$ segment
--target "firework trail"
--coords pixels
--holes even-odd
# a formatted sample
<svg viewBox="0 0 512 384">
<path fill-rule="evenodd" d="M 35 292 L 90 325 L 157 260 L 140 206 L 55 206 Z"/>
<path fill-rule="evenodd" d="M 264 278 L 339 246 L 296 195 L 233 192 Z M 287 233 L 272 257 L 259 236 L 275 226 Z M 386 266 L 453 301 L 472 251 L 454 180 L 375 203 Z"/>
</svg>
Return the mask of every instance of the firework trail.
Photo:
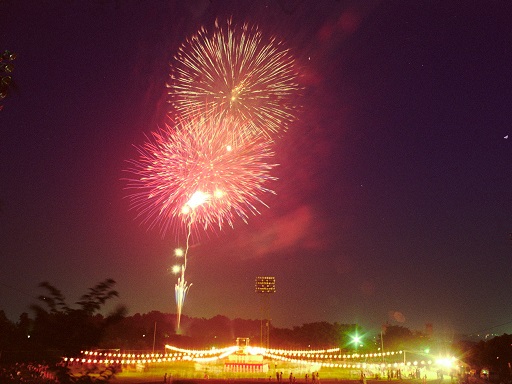
<svg viewBox="0 0 512 384">
<path fill-rule="evenodd" d="M 283 43 L 274 37 L 266 39 L 257 27 L 246 24 L 238 26 L 229 21 L 223 26 L 216 22 L 212 33 L 203 28 L 179 47 L 168 86 L 170 98 L 174 111 L 169 116 L 178 117 L 178 121 L 152 133 L 144 145 L 136 147 L 140 158 L 130 161 L 127 187 L 132 208 L 138 212 L 137 217 L 150 227 L 159 226 L 163 235 L 173 228 L 186 230 L 186 248 L 183 252 L 184 262 L 173 268 L 179 275 L 175 288 L 178 331 L 183 306 L 190 287 L 185 278 L 190 239 L 193 232 L 222 229 L 226 225 L 233 227 L 235 220 L 241 219 L 246 223 L 250 214 L 259 214 L 258 206 L 267 206 L 262 200 L 263 195 L 274 192 L 268 188 L 268 183 L 276 179 L 269 174 L 276 164 L 270 163 L 274 155 L 271 149 L 273 136 L 286 130 L 289 124 L 295 120 L 297 108 L 295 98 L 301 89 L 298 84 L 295 60 Z"/>
<path fill-rule="evenodd" d="M 152 137 L 143 146 L 137 147 L 139 158 L 128 162 L 132 165 L 128 170 L 133 175 L 128 180 L 127 188 L 134 192 L 129 196 L 132 208 L 138 210 L 138 216 L 143 217 L 142 221 L 150 226 L 161 225 L 163 235 L 174 225 L 186 228 L 187 235 L 184 262 L 179 269 L 180 276 L 175 287 L 175 294 L 178 316 L 177 324 L 179 329 L 181 314 L 186 295 L 190 287 L 185 278 L 190 237 L 193 229 L 201 229 L 205 231 L 212 227 L 220 229 L 227 224 L 232 226 L 237 217 L 247 222 L 249 214 L 259 214 L 257 205 L 267 206 L 260 198 L 264 193 L 274 193 L 265 186 L 269 182 L 276 179 L 269 174 L 275 164 L 269 163 L 273 156 L 270 140 L 263 136 L 247 138 L 238 134 L 246 131 L 234 123 L 229 125 L 217 118 L 190 117 L 175 125 L 166 125 L 164 129 L 152 133 Z"/>
<path fill-rule="evenodd" d="M 192 284 L 188 285 L 185 279 L 185 275 L 187 264 L 187 256 L 189 248 L 189 243 L 191 232 L 192 221 L 189 222 L 186 244 L 186 248 L 184 252 L 180 249 L 176 249 L 175 252 L 176 256 L 180 257 L 183 256 L 184 260 L 183 264 L 175 267 L 177 273 L 180 273 L 177 284 L 175 284 L 175 298 L 177 309 L 177 330 L 179 331 L 180 327 L 181 317 L 182 311 L 187 293 Z"/>
<path fill-rule="evenodd" d="M 295 98 L 299 88 L 294 58 L 281 42 L 274 37 L 266 40 L 258 28 L 247 24 L 236 26 L 230 20 L 222 27 L 217 20 L 212 34 L 203 27 L 181 46 L 175 56 L 175 61 L 168 86 L 171 104 L 183 116 L 187 116 L 191 110 L 218 114 L 226 120 L 244 123 L 241 128 L 245 128 L 253 135 L 263 134 L 269 137 L 278 132 L 284 131 L 291 122 L 295 120 L 296 111 Z"/>
<path fill-rule="evenodd" d="M 173 126 L 168 125 L 153 134 L 143 146 L 136 147 L 139 154 L 138 160 L 130 160 L 131 167 L 127 171 L 133 176 L 127 179 L 127 189 L 132 191 L 129 197 L 132 208 L 138 211 L 138 217 L 151 228 L 157 225 L 161 226 L 163 235 L 175 224 L 185 228 L 192 221 L 195 228 L 201 228 L 205 231 L 211 228 L 220 230 L 227 224 L 232 226 L 237 217 L 246 222 L 250 214 L 258 214 L 258 205 L 267 206 L 260 198 L 266 193 L 275 193 L 265 186 L 274 179 L 269 172 L 277 165 L 269 163 L 274 154 L 271 148 L 271 141 L 263 136 L 253 137 L 249 140 L 233 133 L 243 131 L 238 124 L 228 125 L 222 122 L 220 118 L 212 118 L 190 117 Z"/>
</svg>

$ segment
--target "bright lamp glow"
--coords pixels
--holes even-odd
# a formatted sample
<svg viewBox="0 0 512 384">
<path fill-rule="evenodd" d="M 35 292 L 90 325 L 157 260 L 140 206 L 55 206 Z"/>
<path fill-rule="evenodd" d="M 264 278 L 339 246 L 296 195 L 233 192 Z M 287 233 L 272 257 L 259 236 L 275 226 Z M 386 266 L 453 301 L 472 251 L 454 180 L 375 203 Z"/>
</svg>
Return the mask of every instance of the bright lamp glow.
<svg viewBox="0 0 512 384">
<path fill-rule="evenodd" d="M 451 357 L 453 358 L 438 358 L 436 361 L 437 364 L 442 366 L 448 368 L 452 367 L 455 360 L 455 358 Z"/>
<path fill-rule="evenodd" d="M 207 201 L 209 197 L 209 195 L 200 191 L 199 191 L 194 192 L 194 193 L 186 204 L 188 206 L 193 209 L 194 209 L 201 205 Z"/>
</svg>

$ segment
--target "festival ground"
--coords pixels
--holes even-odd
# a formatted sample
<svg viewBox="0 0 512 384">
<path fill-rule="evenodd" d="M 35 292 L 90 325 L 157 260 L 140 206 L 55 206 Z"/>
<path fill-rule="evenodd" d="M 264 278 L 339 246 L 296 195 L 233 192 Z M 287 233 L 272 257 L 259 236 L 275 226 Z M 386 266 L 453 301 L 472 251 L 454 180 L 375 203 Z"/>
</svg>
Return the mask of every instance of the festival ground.
<svg viewBox="0 0 512 384">
<path fill-rule="evenodd" d="M 253 384 L 276 383 L 276 379 L 271 381 L 262 379 L 177 379 L 167 383 L 178 384 Z M 118 376 L 111 381 L 111 383 L 130 384 L 144 384 L 163 383 L 163 377 L 157 377 L 151 374 L 146 377 L 142 376 L 138 378 L 125 376 Z M 373 379 L 371 380 L 367 380 L 367 384 L 382 384 L 386 383 L 405 384 L 419 384 L 424 382 L 420 379 L 408 379 L 388 381 L 385 379 L 381 379 L 377 380 Z M 362 382 L 358 379 L 343 379 L 328 378 L 320 380 L 320 384 L 359 384 Z M 430 379 L 425 382 L 428 384 L 451 384 L 450 378 L 442 380 L 438 379 Z M 471 383 L 478 384 L 484 384 L 489 382 L 480 379 L 476 379 Z M 305 384 L 305 379 L 297 380 L 295 383 Z M 287 384 L 290 382 L 285 380 L 282 383 Z"/>
<path fill-rule="evenodd" d="M 131 371 L 126 370 L 115 375 L 114 379 L 111 380 L 112 383 L 129 384 L 164 383 L 164 377 L 168 383 L 179 384 L 193 384 L 197 383 L 206 384 L 223 384 L 227 383 L 242 384 L 275 384 L 279 383 L 290 384 L 289 375 L 293 373 L 292 384 L 306 384 L 305 374 L 301 373 L 299 368 L 296 374 L 289 370 L 283 369 L 283 380 L 278 383 L 274 370 L 265 374 L 258 374 L 253 377 L 247 374 L 245 375 L 230 373 L 226 373 L 222 375 L 206 376 L 204 372 L 194 370 L 182 371 L 174 371 L 172 366 L 166 367 L 154 367 L 143 372 Z M 367 384 L 421 384 L 425 383 L 432 384 L 441 384 L 459 383 L 458 378 L 445 375 L 443 379 L 439 378 L 437 372 L 429 371 L 425 371 L 421 379 L 406 377 L 399 379 L 394 378 L 389 381 L 386 377 L 376 379 L 374 375 L 365 380 Z M 311 379 L 311 375 L 308 375 L 307 384 L 321 383 L 354 384 L 361 382 L 360 371 L 355 370 L 337 369 L 321 369 L 319 372 L 319 379 L 315 383 Z M 473 377 L 469 379 L 469 384 L 484 384 L 482 380 Z M 426 374 L 426 381 L 424 377 Z"/>
</svg>

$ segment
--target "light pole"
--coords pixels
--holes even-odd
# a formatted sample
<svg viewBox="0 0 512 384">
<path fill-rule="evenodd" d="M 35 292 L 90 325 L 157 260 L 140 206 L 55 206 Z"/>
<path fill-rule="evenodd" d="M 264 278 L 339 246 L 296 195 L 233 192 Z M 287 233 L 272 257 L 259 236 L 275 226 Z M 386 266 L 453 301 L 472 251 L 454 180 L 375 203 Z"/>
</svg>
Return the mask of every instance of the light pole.
<svg viewBox="0 0 512 384">
<path fill-rule="evenodd" d="M 381 330 L 381 334 L 380 336 L 381 342 L 381 346 L 382 360 L 384 363 L 384 354 L 383 339 L 383 330 Z"/>
<path fill-rule="evenodd" d="M 157 322 L 155 320 L 154 327 L 153 341 L 153 345 L 152 352 L 154 355 L 155 349 L 156 333 L 156 326 Z"/>
<path fill-rule="evenodd" d="M 263 346 L 263 319 L 265 319 L 265 346 L 268 350 L 269 346 L 270 320 L 269 298 L 269 294 L 276 292 L 275 283 L 275 277 L 265 276 L 261 276 L 256 278 L 255 287 L 256 293 L 260 294 L 261 300 L 261 308 L 260 331 L 260 346 L 264 347 Z"/>
</svg>

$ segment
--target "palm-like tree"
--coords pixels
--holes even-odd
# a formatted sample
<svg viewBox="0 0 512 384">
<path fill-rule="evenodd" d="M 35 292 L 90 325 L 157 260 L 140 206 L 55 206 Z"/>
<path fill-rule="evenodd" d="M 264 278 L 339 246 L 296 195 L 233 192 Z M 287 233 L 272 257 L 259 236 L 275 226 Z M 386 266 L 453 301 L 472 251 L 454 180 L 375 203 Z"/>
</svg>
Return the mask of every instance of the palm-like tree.
<svg viewBox="0 0 512 384">
<path fill-rule="evenodd" d="M 56 350 L 66 354 L 74 354 L 85 348 L 94 348 L 99 344 L 107 327 L 123 318 L 126 313 L 126 308 L 120 304 L 110 315 L 104 316 L 99 313 L 100 310 L 108 300 L 118 296 L 118 292 L 113 288 L 116 282 L 112 279 L 107 279 L 88 289 L 88 293 L 81 296 L 80 300 L 75 303 L 79 308 L 73 308 L 66 303 L 65 298 L 61 291 L 46 281 L 38 285 L 48 293 L 38 296 L 39 301 L 45 305 L 35 304 L 30 307 L 36 314 L 34 323 L 33 338 L 40 348 Z"/>
</svg>

